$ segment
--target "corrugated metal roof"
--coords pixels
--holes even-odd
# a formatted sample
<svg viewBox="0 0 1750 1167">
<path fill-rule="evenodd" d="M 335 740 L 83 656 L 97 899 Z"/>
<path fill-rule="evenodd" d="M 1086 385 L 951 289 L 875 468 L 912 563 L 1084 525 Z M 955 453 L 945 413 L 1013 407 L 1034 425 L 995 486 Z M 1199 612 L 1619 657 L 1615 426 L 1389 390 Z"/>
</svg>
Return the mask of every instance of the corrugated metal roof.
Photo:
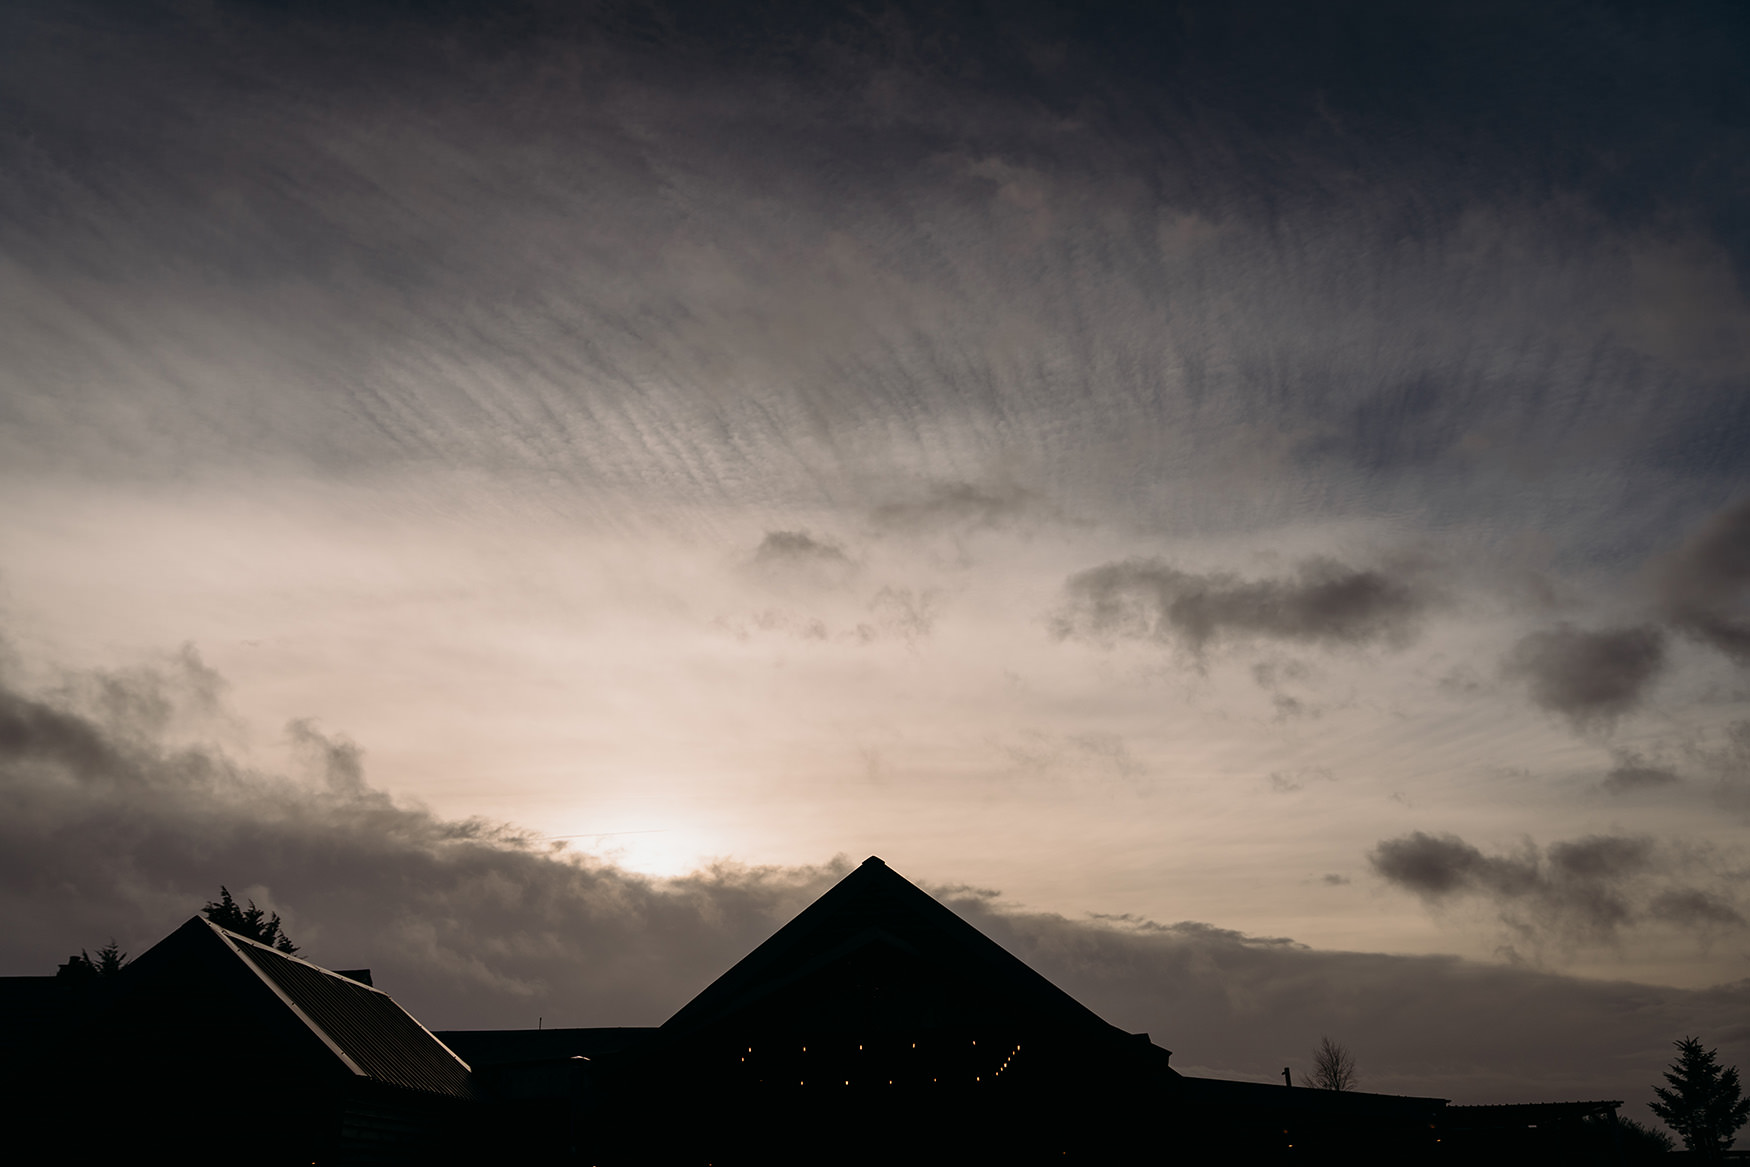
<svg viewBox="0 0 1750 1167">
<path fill-rule="evenodd" d="M 355 1072 L 388 1084 L 424 1092 L 467 1098 L 475 1097 L 469 1067 L 384 992 L 212 925 L 263 979 Z"/>
</svg>

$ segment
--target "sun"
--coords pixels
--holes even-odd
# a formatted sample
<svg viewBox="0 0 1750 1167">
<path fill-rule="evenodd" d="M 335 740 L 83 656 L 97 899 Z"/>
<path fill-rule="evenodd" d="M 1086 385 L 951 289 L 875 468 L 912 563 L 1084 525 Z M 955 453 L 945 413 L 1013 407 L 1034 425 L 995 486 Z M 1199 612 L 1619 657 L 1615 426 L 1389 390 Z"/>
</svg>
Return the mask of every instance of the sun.
<svg viewBox="0 0 1750 1167">
<path fill-rule="evenodd" d="M 650 828 L 641 830 L 610 831 L 597 834 L 569 834 L 548 836 L 554 840 L 565 839 L 572 851 L 588 855 L 629 872 L 661 878 L 675 878 L 690 874 L 703 866 L 706 851 L 694 832 L 684 828 Z"/>
</svg>

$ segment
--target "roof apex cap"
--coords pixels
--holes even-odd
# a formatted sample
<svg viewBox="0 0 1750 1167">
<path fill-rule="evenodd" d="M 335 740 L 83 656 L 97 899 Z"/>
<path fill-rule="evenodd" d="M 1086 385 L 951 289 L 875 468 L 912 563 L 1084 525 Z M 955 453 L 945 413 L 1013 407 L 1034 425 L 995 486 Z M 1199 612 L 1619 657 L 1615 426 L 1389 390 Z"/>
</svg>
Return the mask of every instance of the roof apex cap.
<svg viewBox="0 0 1750 1167">
<path fill-rule="evenodd" d="M 882 859 L 877 856 L 870 856 L 860 865 L 865 867 L 870 866 L 883 867 L 887 866 Z"/>
</svg>

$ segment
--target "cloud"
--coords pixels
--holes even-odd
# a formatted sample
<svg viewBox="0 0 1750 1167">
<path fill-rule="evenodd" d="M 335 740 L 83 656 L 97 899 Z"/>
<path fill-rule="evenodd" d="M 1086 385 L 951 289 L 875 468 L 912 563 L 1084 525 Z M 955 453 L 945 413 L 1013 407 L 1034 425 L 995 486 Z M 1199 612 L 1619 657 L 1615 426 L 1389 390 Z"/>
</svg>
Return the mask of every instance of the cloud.
<svg viewBox="0 0 1750 1167">
<path fill-rule="evenodd" d="M 1607 725 L 1638 707 L 1648 689 L 1666 667 L 1665 635 L 1653 626 L 1594 631 L 1580 630 L 1564 624 L 1554 629 L 1531 633 L 1518 642 L 1505 660 L 1506 674 L 1527 680 L 1533 701 L 1541 708 L 1565 716 L 1577 726 Z"/>
<path fill-rule="evenodd" d="M 1535 880 L 1535 865 L 1522 860 L 1488 859 L 1476 848 L 1451 835 L 1433 836 L 1416 832 L 1403 838 L 1385 841 L 1377 846 L 1370 859 L 1375 871 L 1389 881 L 1424 896 L 1439 897 L 1468 889 L 1478 883 L 1500 887 L 1518 887 Z"/>
<path fill-rule="evenodd" d="M 536 1014 L 565 1023 L 655 1023 L 817 894 L 845 868 L 754 869 L 725 865 L 678 880 L 654 880 L 544 846 L 526 831 L 482 820 L 452 820 L 397 802 L 365 781 L 361 748 L 301 720 L 289 727 L 294 746 L 316 770 L 315 783 L 250 769 L 212 745 L 178 745 L 160 733 L 141 733 L 131 710 L 158 701 L 174 711 L 196 697 L 176 675 L 107 676 L 108 711 L 78 706 L 83 682 L 60 694 L 30 695 L 0 684 L 0 854 L 0 967 L 15 974 L 48 973 L 69 953 L 113 935 L 136 954 L 197 910 L 221 884 L 282 914 L 292 935 L 314 960 L 344 967 L 370 966 L 398 998 L 427 1023 L 459 1026 L 532 1024 Z"/>
<path fill-rule="evenodd" d="M 1742 501 L 1716 514 L 1658 567 L 1659 594 L 1668 618 L 1678 630 L 1722 652 L 1740 664 L 1750 665 L 1750 500 Z"/>
<path fill-rule="evenodd" d="M 1641 755 L 1628 751 L 1620 751 L 1615 754 L 1615 764 L 1599 785 L 1602 789 L 1612 794 L 1624 794 L 1636 791 L 1664 788 L 1681 782 L 1680 776 L 1670 769 L 1650 764 Z"/>
<path fill-rule="evenodd" d="M 808 613 L 769 608 L 756 612 L 745 620 L 718 619 L 713 625 L 746 642 L 756 633 L 777 634 L 812 643 L 863 646 L 898 643 L 913 649 L 933 634 L 938 616 L 938 594 L 933 590 L 885 586 L 876 591 L 862 607 L 861 617 L 845 614 L 845 621 L 829 623 L 827 618 Z"/>
<path fill-rule="evenodd" d="M 1174 644 L 1198 654 L 1217 643 L 1255 639 L 1278 640 L 1331 647 L 1379 644 L 1400 645 L 1407 641 L 1433 600 L 1428 590 L 1410 573 L 1380 569 L 1353 569 L 1327 557 L 1304 561 L 1289 578 L 1247 580 L 1228 572 L 1188 573 L 1157 559 L 1130 559 L 1079 572 L 1066 582 L 1067 603 L 1052 621 L 1053 632 L 1060 638 L 1082 638 L 1108 642 L 1123 638 Z"/>
<path fill-rule="evenodd" d="M 1723 808 L 1750 819 L 1750 718 L 1729 724 L 1722 734 L 1723 740 L 1716 746 L 1691 745 L 1688 752 L 1701 767 L 1715 777 L 1714 795 Z"/>
<path fill-rule="evenodd" d="M 1288 793 L 1300 791 L 1310 782 L 1318 781 L 1329 782 L 1336 780 L 1330 769 L 1323 767 L 1302 767 L 1293 770 L 1271 772 L 1268 776 L 1268 782 L 1271 789 L 1278 793 Z"/>
<path fill-rule="evenodd" d="M 895 639 L 913 646 L 932 635 L 937 615 L 937 596 L 933 591 L 890 586 L 879 589 L 868 605 L 871 620 L 857 624 L 854 635 L 860 642 L 867 643 L 882 639 Z"/>
<path fill-rule="evenodd" d="M 1088 921 L 1011 910 L 999 899 L 947 897 L 952 908 L 1115 1024 L 1143 1031 L 1174 1052 L 1173 1065 L 1184 1071 L 1280 1082 L 1280 1067 L 1304 1056 L 1323 1032 L 1340 1038 L 1357 1056 L 1365 1090 L 1439 1096 L 1465 1103 L 1586 1097 L 1641 1098 L 1667 1059 L 1672 1034 L 1692 1029 L 1719 1035 L 1741 1062 L 1750 1057 L 1750 1029 L 1741 1020 L 1750 1004 L 1750 982 L 1694 992 L 1560 976 L 1525 968 L 1478 964 L 1451 957 L 1410 957 L 1316 950 L 1284 939 L 1255 937 L 1197 922 L 1166 924 L 1120 916 Z"/>
<path fill-rule="evenodd" d="M 1667 918 L 1689 926 L 1713 926 L 1742 927 L 1746 924 L 1745 916 L 1736 908 L 1717 895 L 1694 888 L 1681 888 L 1660 893 L 1651 903 L 1652 910 Z"/>
<path fill-rule="evenodd" d="M 1542 851 L 1528 841 L 1516 854 L 1490 855 L 1453 834 L 1432 835 L 1418 831 L 1379 843 L 1368 857 L 1373 870 L 1388 883 L 1438 905 L 1473 897 L 1491 904 L 1521 943 L 1566 945 L 1614 943 L 1626 929 L 1674 925 L 1681 931 L 1729 923 L 1735 916 L 1733 883 L 1729 876 L 1717 877 L 1713 890 L 1698 890 L 1686 881 L 1711 872 L 1705 859 L 1679 848 L 1662 847 L 1647 836 L 1595 835 L 1554 843 Z M 1688 910 L 1666 911 L 1673 903 Z"/>
<path fill-rule="evenodd" d="M 754 554 L 754 561 L 761 564 L 780 565 L 805 564 L 848 564 L 849 560 L 841 547 L 834 543 L 817 539 L 805 531 L 772 531 L 767 533 Z"/>
<path fill-rule="evenodd" d="M 844 586 L 856 576 L 859 567 L 838 543 L 817 537 L 804 530 L 774 530 L 767 533 L 752 554 L 749 566 L 761 578 L 771 584 L 808 589 L 829 589 Z"/>
<path fill-rule="evenodd" d="M 815 867 L 749 868 L 726 863 L 681 879 L 654 880 L 564 852 L 504 824 L 442 818 L 368 786 L 363 749 L 304 720 L 290 731 L 316 782 L 252 770 L 211 746 L 177 745 L 132 718 L 140 693 L 154 693 L 177 715 L 199 699 L 171 670 L 149 678 L 140 670 L 105 682 L 141 691 L 100 709 L 80 705 L 83 684 L 42 695 L 0 682 L 0 962 L 6 974 L 46 974 L 69 953 L 112 937 L 136 954 L 194 912 L 221 885 L 278 913 L 311 959 L 345 967 L 365 966 L 428 1026 L 469 1027 L 652 1024 L 667 1016 L 845 873 L 844 861 Z M 954 910 L 1116 1025 L 1153 1034 L 1185 1069 L 1265 1079 L 1327 1031 L 1343 1035 L 1372 1088 L 1477 1101 L 1620 1095 L 1659 1066 L 1672 1032 L 1708 1032 L 1734 1057 L 1750 1035 L 1729 1030 L 1750 1010 L 1750 988 L 1739 984 L 1705 992 L 1595 982 L 1455 960 L 1327 952 L 1192 921 L 1165 924 L 1124 916 L 1080 920 L 1016 909 L 995 892 L 962 887 L 937 890 Z M 1480 880 L 1514 887 L 1518 861 L 1496 864 L 1459 841 L 1381 845 L 1426 888 L 1449 889 Z M 1612 879 L 1643 871 L 1653 854 L 1636 839 L 1594 838 L 1551 849 L 1544 878 Z M 1669 913 L 1715 929 L 1734 926 L 1735 907 L 1719 893 L 1684 883 L 1663 889 Z"/>
<path fill-rule="evenodd" d="M 1049 512 L 1040 499 L 1029 491 L 1013 486 L 983 487 L 963 482 L 940 482 L 932 485 L 921 497 L 882 504 L 874 509 L 872 518 L 882 527 L 908 531 L 929 531 L 945 528 L 971 530 L 999 528 L 1016 521 L 1031 512 Z"/>
<path fill-rule="evenodd" d="M 1731 224 L 1739 185 L 1722 177 L 1674 192 L 1672 159 L 1729 155 L 1716 36 L 1672 30 L 1658 66 L 1609 18 L 1526 18 L 1514 36 L 1485 35 L 1462 4 L 1381 22 L 1375 58 L 1294 10 L 1240 27 L 1223 4 L 1185 22 L 1112 12 L 1093 22 L 1022 16 L 995 36 L 979 14 L 781 5 L 753 21 L 657 15 L 634 36 L 616 17 L 528 6 L 518 34 L 476 25 L 478 5 L 438 5 L 390 23 L 284 19 L 241 7 L 215 25 L 166 6 L 143 24 L 117 3 L 0 8 L 0 96 L 17 125 L 0 189 L 9 328 L 0 330 L 8 411 L 0 462 L 110 481 L 300 465 L 322 479 L 408 476 L 435 499 L 439 467 L 512 483 L 523 503 L 617 523 L 659 516 L 704 525 L 727 504 L 795 501 L 898 527 L 1009 525 L 1038 499 L 1133 529 L 1292 522 L 1316 514 L 1526 515 L 1523 489 L 1452 490 L 1454 480 L 1511 483 L 1523 468 L 1569 470 L 1685 434 L 1676 453 L 1750 448 L 1720 436 L 1725 390 L 1643 392 L 1663 366 L 1625 358 L 1613 313 L 1650 205 L 1694 218 L 1695 253 L 1728 268 L 1699 208 L 1713 199 Z M 1410 87 L 1387 44 L 1422 53 L 1454 19 L 1478 35 Z M 1612 495 L 1550 490 L 1570 524 L 1623 522 Z M 1512 113 L 1479 138 L 1469 102 L 1480 77 Z M 1547 353 L 1548 375 L 1502 380 L 1531 351 Z M 1632 175 L 1599 159 L 1643 158 Z M 1598 75 L 1659 83 L 1597 86 Z M 1539 184 L 1567 174 L 1559 200 Z"/>
</svg>

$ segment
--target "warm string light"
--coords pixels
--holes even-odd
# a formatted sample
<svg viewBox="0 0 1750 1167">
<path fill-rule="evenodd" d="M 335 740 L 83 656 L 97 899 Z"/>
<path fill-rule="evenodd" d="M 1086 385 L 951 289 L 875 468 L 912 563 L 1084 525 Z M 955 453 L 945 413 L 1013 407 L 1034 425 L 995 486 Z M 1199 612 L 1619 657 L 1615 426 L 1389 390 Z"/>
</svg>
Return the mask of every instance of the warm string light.
<svg viewBox="0 0 1750 1167">
<path fill-rule="evenodd" d="M 1021 1048 L 1021 1044 L 1017 1042 L 998 1064 L 989 1076 L 994 1080 L 1011 1067 Z M 754 1053 L 754 1047 L 746 1046 L 744 1054 L 738 1058 L 739 1063 L 745 1065 L 749 1059 L 747 1055 Z M 866 1041 L 857 1043 L 857 1052 L 868 1052 Z M 974 1074 L 974 1082 L 982 1084 L 985 1074 Z M 911 1041 L 908 1047 L 914 1051 L 918 1049 L 918 1041 Z M 841 1079 L 841 1083 L 847 1087 L 853 1085 L 852 1079 Z M 968 1039 L 970 1046 L 975 1048 L 978 1044 L 978 1039 Z M 889 1078 L 886 1083 L 891 1086 L 897 1085 L 897 1079 Z M 933 1084 L 940 1084 L 940 1076 L 930 1078 Z M 802 1045 L 799 1050 L 805 1055 L 808 1051 L 808 1046 Z M 798 1086 L 806 1086 L 806 1079 L 798 1080 Z M 760 1081 L 765 1082 L 763 1076 Z"/>
<path fill-rule="evenodd" d="M 1004 1060 L 998 1068 L 995 1076 L 999 1076 L 1003 1071 L 1009 1067 L 1021 1047 L 1018 1043 L 1008 1056 Z"/>
</svg>

